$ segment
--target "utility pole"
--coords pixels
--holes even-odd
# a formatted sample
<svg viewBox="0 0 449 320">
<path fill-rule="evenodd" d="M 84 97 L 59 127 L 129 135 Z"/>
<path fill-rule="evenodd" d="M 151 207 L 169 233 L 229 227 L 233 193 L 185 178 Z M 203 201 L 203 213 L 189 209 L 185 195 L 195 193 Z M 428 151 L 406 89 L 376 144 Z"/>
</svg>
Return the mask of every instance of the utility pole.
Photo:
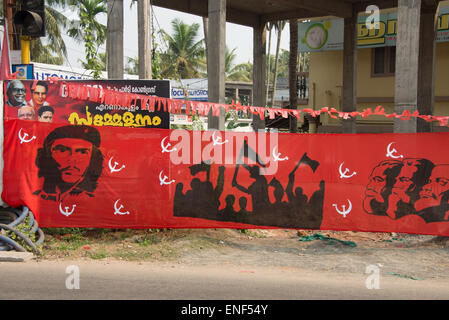
<svg viewBox="0 0 449 320">
<path fill-rule="evenodd" d="M 150 0 L 138 0 L 138 47 L 139 79 L 152 79 L 152 33 L 150 20 L 151 16 L 151 7 Z"/>
<path fill-rule="evenodd" d="M 24 64 L 30 64 L 30 48 L 31 38 L 28 36 L 22 36 L 20 37 L 21 41 L 21 63 Z"/>
<path fill-rule="evenodd" d="M 17 3 L 13 0 L 5 0 L 3 1 L 3 5 L 4 17 L 5 17 L 7 26 L 9 39 L 10 49 L 13 50 L 19 50 L 21 49 L 19 36 L 14 32 L 15 28 L 13 22 L 13 17 L 15 13 L 17 10 Z"/>
<path fill-rule="evenodd" d="M 107 3 L 108 20 L 107 27 L 107 63 L 108 79 L 123 79 L 124 68 L 123 39 L 123 27 L 124 23 L 123 6 L 123 0 L 108 0 Z"/>
</svg>

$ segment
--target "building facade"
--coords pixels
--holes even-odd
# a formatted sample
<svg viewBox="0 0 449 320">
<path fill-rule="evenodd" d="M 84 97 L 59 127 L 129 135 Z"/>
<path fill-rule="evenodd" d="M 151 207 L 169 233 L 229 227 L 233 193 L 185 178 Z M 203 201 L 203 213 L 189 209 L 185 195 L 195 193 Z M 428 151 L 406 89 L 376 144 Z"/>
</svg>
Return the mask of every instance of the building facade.
<svg viewBox="0 0 449 320">
<path fill-rule="evenodd" d="M 367 15 L 358 16 L 358 38 L 356 84 L 356 100 L 357 112 L 369 107 L 373 109 L 380 105 L 389 113 L 395 112 L 395 70 L 397 60 L 396 53 L 397 9 L 381 10 L 380 25 L 374 29 L 368 29 L 366 25 Z M 333 107 L 342 112 L 343 94 L 343 19 L 336 19 L 332 17 L 319 19 L 299 24 L 299 50 L 311 52 L 310 56 L 308 98 L 299 108 L 312 108 L 317 110 L 323 107 Z M 449 82 L 447 78 L 449 71 L 449 1 L 442 1 L 440 5 L 438 17 L 435 47 L 434 96 L 434 104 L 433 115 L 441 116 L 449 114 Z M 356 121 L 357 132 L 364 133 L 394 132 L 393 119 L 382 116 L 371 116 L 365 119 L 358 117 Z M 342 131 L 341 120 L 332 118 L 327 115 L 321 115 L 316 132 L 338 133 Z M 325 33 L 319 31 L 307 37 L 307 31 L 318 25 L 327 28 Z M 448 131 L 449 128 L 441 127 L 435 123 L 432 131 Z M 312 42 L 309 47 L 308 41 Z"/>
</svg>

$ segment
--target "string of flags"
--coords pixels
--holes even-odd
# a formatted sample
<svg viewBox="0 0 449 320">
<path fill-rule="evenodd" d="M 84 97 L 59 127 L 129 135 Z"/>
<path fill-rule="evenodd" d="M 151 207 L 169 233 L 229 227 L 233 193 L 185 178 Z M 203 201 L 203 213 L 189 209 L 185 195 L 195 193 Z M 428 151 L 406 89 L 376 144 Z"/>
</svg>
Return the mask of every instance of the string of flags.
<svg viewBox="0 0 449 320">
<path fill-rule="evenodd" d="M 274 120 L 278 115 L 284 118 L 295 117 L 301 119 L 301 113 L 305 115 L 307 114 L 315 118 L 322 114 L 327 114 L 334 119 L 348 119 L 358 117 L 367 118 L 374 115 L 390 118 L 394 118 L 406 121 L 412 118 L 419 118 L 429 122 L 437 121 L 440 126 L 448 126 L 449 116 L 422 115 L 417 110 L 413 112 L 405 109 L 401 114 L 393 113 L 387 113 L 383 107 L 379 105 L 375 108 L 366 108 L 361 111 L 357 111 L 347 112 L 339 111 L 332 107 L 323 107 L 319 110 L 315 110 L 310 108 L 296 109 L 291 109 L 262 107 L 241 105 L 240 102 L 228 104 L 198 101 L 183 100 L 152 96 L 127 92 L 123 92 L 71 82 L 61 81 L 61 78 L 48 78 L 51 83 L 56 81 L 60 82 L 60 96 L 80 100 L 87 100 L 92 102 L 110 105 L 119 105 L 125 108 L 129 108 L 136 105 L 139 100 L 140 104 L 142 110 L 156 111 L 163 111 L 180 114 L 185 110 L 185 114 L 189 116 L 192 115 L 207 116 L 212 109 L 212 116 L 219 116 L 222 109 L 226 112 L 230 110 L 234 110 L 243 112 L 247 114 L 251 113 L 257 115 L 262 121 L 267 117 Z"/>
</svg>

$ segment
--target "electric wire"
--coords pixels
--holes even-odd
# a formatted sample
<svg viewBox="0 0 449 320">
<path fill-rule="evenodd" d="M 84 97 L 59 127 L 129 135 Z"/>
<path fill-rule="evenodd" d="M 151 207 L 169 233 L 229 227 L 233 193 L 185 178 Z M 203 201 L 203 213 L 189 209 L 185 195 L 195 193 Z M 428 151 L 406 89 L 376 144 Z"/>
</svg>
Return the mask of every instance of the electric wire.
<svg viewBox="0 0 449 320">
<path fill-rule="evenodd" d="M 161 39 L 166 48 L 167 53 L 169 49 L 169 45 L 167 39 L 162 35 L 161 34 L 163 30 L 160 25 L 155 12 L 154 9 L 154 8 L 150 1 L 151 10 L 152 18 L 153 20 L 153 17 L 156 21 L 158 27 L 158 31 L 157 34 L 159 35 L 159 39 Z M 184 85 L 180 76 L 176 70 L 175 74 L 176 78 L 175 80 L 179 81 L 180 85 L 184 92 L 188 93 L 187 89 L 186 91 L 186 86 Z"/>
</svg>

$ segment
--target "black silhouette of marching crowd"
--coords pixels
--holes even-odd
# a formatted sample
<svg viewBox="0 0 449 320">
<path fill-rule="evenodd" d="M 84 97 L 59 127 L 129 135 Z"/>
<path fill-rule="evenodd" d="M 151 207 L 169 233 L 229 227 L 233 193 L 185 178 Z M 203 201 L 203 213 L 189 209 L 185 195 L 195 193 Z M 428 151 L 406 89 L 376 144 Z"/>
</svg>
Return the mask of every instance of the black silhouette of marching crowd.
<svg viewBox="0 0 449 320">
<path fill-rule="evenodd" d="M 320 227 L 322 221 L 325 183 L 321 181 L 318 188 L 308 200 L 301 187 L 296 187 L 293 192 L 295 180 L 295 173 L 300 164 L 306 164 L 315 172 L 320 162 L 310 159 L 305 153 L 290 174 L 286 188 L 275 176 L 269 182 L 261 172 L 264 164 L 259 161 L 257 154 L 255 155 L 256 165 L 236 164 L 231 184 L 232 187 L 248 195 L 252 204 L 252 211 L 247 210 L 248 198 L 242 195 L 238 200 L 239 209 L 236 211 L 236 198 L 234 194 L 225 195 L 224 208 L 220 209 L 221 205 L 220 200 L 225 182 L 225 166 L 218 167 L 218 176 L 215 189 L 210 179 L 211 164 L 205 163 L 190 166 L 190 173 L 193 177 L 190 184 L 190 189 L 183 194 L 183 183 L 177 183 L 174 198 L 174 216 L 198 218 L 221 221 L 235 222 L 263 226 L 291 227 L 315 229 Z M 238 173 L 241 167 L 248 171 L 250 177 L 253 181 L 247 186 L 243 186 L 237 181 Z M 206 172 L 206 180 L 202 181 L 194 176 L 201 172 Z M 275 201 L 271 202 L 269 198 L 269 188 L 273 188 Z M 243 155 L 248 156 L 248 147 L 245 143 Z M 282 200 L 286 193 L 288 202 Z"/>
</svg>

